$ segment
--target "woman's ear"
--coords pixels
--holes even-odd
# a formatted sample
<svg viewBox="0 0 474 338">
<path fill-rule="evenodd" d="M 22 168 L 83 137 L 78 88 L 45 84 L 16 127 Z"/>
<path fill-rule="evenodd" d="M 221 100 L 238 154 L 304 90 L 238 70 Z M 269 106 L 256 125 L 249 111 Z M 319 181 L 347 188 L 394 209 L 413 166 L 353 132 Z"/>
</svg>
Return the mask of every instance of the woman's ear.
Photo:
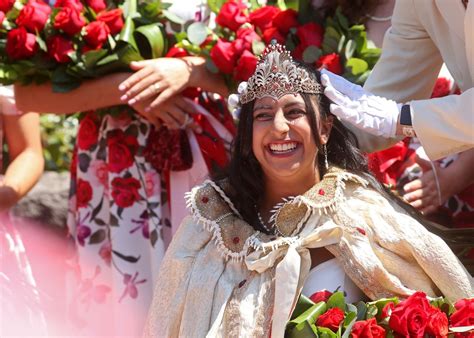
<svg viewBox="0 0 474 338">
<path fill-rule="evenodd" d="M 322 144 L 326 144 L 328 141 L 333 125 L 333 120 L 334 116 L 329 116 L 323 121 L 321 121 L 320 143 Z"/>
</svg>

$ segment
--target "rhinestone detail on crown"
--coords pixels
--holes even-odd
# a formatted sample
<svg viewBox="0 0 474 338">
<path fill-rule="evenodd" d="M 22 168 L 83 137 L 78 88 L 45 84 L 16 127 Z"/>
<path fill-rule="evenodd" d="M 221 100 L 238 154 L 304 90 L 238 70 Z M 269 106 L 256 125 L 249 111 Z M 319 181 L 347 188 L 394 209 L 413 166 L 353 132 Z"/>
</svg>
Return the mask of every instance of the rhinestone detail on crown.
<svg viewBox="0 0 474 338">
<path fill-rule="evenodd" d="M 269 44 L 260 57 L 254 73 L 249 79 L 247 83 L 247 88 L 240 94 L 240 103 L 244 104 L 256 99 L 268 96 L 277 99 L 288 94 L 306 93 L 313 94 L 323 94 L 322 86 L 311 78 L 306 70 L 297 66 L 294 62 L 290 54 L 285 47 L 279 44 Z"/>
</svg>

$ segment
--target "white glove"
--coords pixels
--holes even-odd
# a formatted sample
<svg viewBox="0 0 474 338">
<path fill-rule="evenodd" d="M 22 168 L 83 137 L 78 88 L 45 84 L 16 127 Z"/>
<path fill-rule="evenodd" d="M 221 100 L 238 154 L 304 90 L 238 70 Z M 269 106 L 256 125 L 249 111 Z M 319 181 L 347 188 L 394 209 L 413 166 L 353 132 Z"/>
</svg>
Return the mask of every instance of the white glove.
<svg viewBox="0 0 474 338">
<path fill-rule="evenodd" d="M 348 122 L 356 127 L 373 135 L 389 138 L 395 137 L 397 125 L 402 104 L 398 104 L 394 101 L 368 93 L 360 86 L 352 83 L 341 77 L 323 69 L 322 71 L 321 82 L 325 88 L 324 92 L 325 96 L 333 102 L 330 106 L 330 112 L 342 120 Z"/>
</svg>

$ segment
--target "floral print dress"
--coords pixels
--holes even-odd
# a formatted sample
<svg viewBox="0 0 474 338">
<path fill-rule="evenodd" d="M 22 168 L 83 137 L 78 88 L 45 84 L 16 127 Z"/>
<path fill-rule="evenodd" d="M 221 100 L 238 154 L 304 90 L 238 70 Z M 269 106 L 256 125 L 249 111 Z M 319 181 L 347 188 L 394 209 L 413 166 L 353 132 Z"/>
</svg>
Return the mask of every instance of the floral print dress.
<svg viewBox="0 0 474 338">
<path fill-rule="evenodd" d="M 183 131 L 172 132 L 163 127 L 158 130 L 137 114 L 129 112 L 127 108 L 115 109 L 115 113 L 102 115 L 97 112 L 86 112 L 80 122 L 71 171 L 71 188 L 68 226 L 71 234 L 75 239 L 78 253 L 72 264 L 76 272 L 75 286 L 69 314 L 71 318 L 89 334 L 111 334 L 140 335 L 152 296 L 155 279 L 172 232 L 170 198 L 174 183 L 169 178 L 177 171 L 182 172 L 194 167 L 201 154 L 208 169 L 225 166 L 228 158 L 228 146 L 233 130 L 233 121 L 223 102 L 211 98 L 205 93 L 194 90 L 187 93 L 192 98 L 197 111 L 192 117 L 205 131 L 200 135 Z M 228 131 L 225 137 L 216 130 L 215 126 Z M 192 140 L 199 147 L 198 154 L 191 146 Z M 184 195 L 178 208 L 185 210 Z"/>
</svg>

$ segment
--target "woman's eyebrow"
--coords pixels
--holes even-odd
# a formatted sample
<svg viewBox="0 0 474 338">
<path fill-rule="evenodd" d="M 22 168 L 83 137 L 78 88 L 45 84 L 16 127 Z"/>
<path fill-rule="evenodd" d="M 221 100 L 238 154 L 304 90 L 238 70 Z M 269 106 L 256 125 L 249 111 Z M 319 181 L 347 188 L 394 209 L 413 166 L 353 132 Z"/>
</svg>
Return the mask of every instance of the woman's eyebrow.
<svg viewBox="0 0 474 338">
<path fill-rule="evenodd" d="M 254 108 L 254 112 L 261 109 L 272 109 L 273 107 L 272 105 L 268 105 L 262 104 L 263 105 L 258 105 L 255 107 Z"/>
<path fill-rule="evenodd" d="M 305 107 L 305 104 L 302 102 L 290 102 L 284 105 L 285 110 L 286 109 L 293 106 Z"/>
</svg>

